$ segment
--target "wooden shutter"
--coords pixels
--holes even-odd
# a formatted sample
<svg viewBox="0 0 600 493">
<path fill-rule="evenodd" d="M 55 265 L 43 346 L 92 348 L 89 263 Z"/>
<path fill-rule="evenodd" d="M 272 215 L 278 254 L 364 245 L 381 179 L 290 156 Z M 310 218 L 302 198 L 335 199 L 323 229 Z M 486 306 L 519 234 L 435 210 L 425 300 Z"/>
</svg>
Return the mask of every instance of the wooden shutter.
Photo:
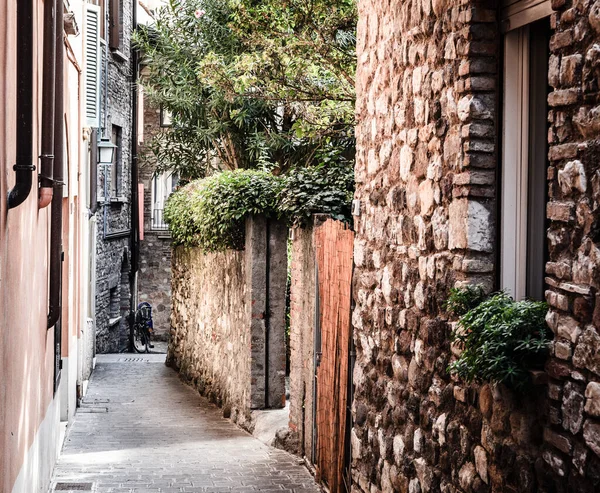
<svg viewBox="0 0 600 493">
<path fill-rule="evenodd" d="M 121 0 L 110 0 L 109 10 L 110 26 L 109 42 L 110 48 L 116 50 L 120 49 L 121 45 L 120 41 L 121 35 L 121 20 L 122 16 L 121 9 Z"/>
<path fill-rule="evenodd" d="M 85 4 L 85 97 L 86 125 L 92 128 L 98 128 L 100 125 L 100 70 L 101 66 L 100 45 L 100 20 L 101 10 L 99 6 L 89 4 Z"/>
</svg>

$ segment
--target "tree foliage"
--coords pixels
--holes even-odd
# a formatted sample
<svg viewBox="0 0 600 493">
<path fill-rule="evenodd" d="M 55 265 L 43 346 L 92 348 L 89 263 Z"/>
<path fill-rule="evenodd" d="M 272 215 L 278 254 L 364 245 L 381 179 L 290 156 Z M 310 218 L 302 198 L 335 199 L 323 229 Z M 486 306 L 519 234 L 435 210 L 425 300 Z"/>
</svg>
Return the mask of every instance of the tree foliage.
<svg viewBox="0 0 600 493">
<path fill-rule="evenodd" d="M 354 147 L 353 133 L 356 7 L 353 0 L 312 1 L 284 0 L 168 0 L 167 4 L 156 12 L 154 25 L 136 32 L 135 41 L 144 54 L 145 70 L 143 80 L 146 94 L 153 103 L 172 115 L 174 126 L 158 135 L 151 147 L 161 170 L 174 169 L 187 179 L 205 176 L 216 169 L 264 169 L 279 174 L 294 167 L 317 164 L 319 152 L 336 150 L 338 155 L 352 156 Z"/>
</svg>

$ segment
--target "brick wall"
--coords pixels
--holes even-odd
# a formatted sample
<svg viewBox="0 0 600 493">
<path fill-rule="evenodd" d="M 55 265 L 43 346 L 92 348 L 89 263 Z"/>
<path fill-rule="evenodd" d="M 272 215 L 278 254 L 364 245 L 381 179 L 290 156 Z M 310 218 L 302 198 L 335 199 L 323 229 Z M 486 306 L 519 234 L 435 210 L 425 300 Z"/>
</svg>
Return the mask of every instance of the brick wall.
<svg viewBox="0 0 600 493">
<path fill-rule="evenodd" d="M 155 338 L 167 341 L 170 328 L 171 296 L 171 238 L 168 231 L 157 231 L 152 228 L 152 179 L 157 168 L 157 164 L 148 147 L 153 137 L 161 130 L 160 123 L 160 110 L 151 106 L 146 97 L 144 103 L 144 121 L 143 144 L 139 146 L 140 157 L 139 180 L 144 186 L 144 240 L 140 242 L 139 252 L 140 258 L 140 269 L 138 277 L 138 297 L 140 302 L 147 301 L 153 306 L 153 316 L 155 332 Z"/>
<path fill-rule="evenodd" d="M 357 359 L 354 373 L 355 399 L 353 404 L 352 471 L 354 492 L 399 491 L 592 491 L 600 478 L 597 413 L 598 350 L 596 289 L 598 276 L 598 166 L 596 142 L 598 76 L 595 61 L 595 4 L 552 2 L 564 12 L 553 36 L 550 81 L 558 65 L 560 88 L 550 96 L 551 144 L 549 229 L 550 261 L 547 266 L 550 304 L 554 305 L 549 325 L 569 336 L 555 344 L 557 358 L 549 362 L 550 387 L 539 385 L 525 399 L 500 386 L 466 385 L 448 376 L 447 367 L 453 355 L 449 339 L 451 322 L 443 309 L 450 286 L 479 282 L 491 290 L 497 283 L 497 191 L 500 42 L 495 2 L 424 0 L 400 2 L 361 0 L 358 36 L 356 197 L 361 203 L 361 215 L 356 221 L 354 298 L 357 306 L 353 314 Z M 581 168 L 586 177 L 586 189 L 582 191 Z M 576 121 L 588 126 L 587 134 Z"/>
<path fill-rule="evenodd" d="M 250 413 L 251 409 L 278 408 L 285 406 L 285 305 L 287 274 L 287 230 L 282 223 L 268 222 L 263 218 L 257 217 L 247 221 L 245 250 L 206 254 L 195 248 L 177 247 L 174 252 L 172 266 L 172 302 L 171 329 L 167 362 L 202 393 L 224 409 L 224 414 L 246 428 L 251 427 Z"/>
</svg>

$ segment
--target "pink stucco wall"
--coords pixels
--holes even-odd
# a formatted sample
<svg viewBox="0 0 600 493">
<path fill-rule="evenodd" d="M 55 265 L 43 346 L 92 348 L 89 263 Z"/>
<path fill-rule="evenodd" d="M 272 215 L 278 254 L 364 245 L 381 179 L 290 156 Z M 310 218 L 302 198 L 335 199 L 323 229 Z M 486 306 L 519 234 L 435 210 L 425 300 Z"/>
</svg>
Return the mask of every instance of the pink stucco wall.
<svg viewBox="0 0 600 493">
<path fill-rule="evenodd" d="M 37 170 L 34 174 L 32 191 L 25 203 L 8 212 L 6 205 L 7 192 L 14 186 L 14 172 L 12 168 L 15 162 L 16 146 L 15 120 L 16 116 L 16 2 L 0 2 L 0 198 L 0 306 L 0 493 L 11 492 L 30 448 L 53 399 L 53 386 L 54 368 L 53 363 L 54 331 L 45 329 L 48 309 L 48 266 L 50 207 L 38 211 L 37 200 Z M 43 2 L 39 1 L 35 17 L 37 38 L 34 53 L 34 143 L 39 141 L 41 122 L 41 100 L 42 24 Z M 78 299 L 77 295 L 68 302 L 72 307 L 63 311 L 66 325 L 73 334 L 77 331 Z M 78 200 L 72 196 L 70 200 L 65 199 L 63 215 L 67 232 L 76 225 L 77 215 L 69 221 L 69 203 Z M 74 160 L 70 164 L 78 166 L 79 138 L 72 143 Z M 34 144 L 33 155 L 36 166 L 39 149 Z M 77 282 L 79 275 L 75 270 L 72 278 Z M 78 127 L 80 121 L 68 122 Z M 68 235 L 64 243 L 68 246 Z M 65 67 L 70 63 L 65 59 Z"/>
</svg>

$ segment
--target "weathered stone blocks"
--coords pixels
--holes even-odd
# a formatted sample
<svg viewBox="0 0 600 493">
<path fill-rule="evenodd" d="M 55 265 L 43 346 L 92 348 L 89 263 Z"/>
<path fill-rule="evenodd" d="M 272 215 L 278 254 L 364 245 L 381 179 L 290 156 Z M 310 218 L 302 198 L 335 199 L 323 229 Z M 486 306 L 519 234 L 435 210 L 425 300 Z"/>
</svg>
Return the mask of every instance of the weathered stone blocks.
<svg viewBox="0 0 600 493">
<path fill-rule="evenodd" d="M 287 273 L 286 228 L 276 224 L 267 225 L 267 220 L 259 217 L 247 221 L 245 251 L 232 251 L 205 254 L 198 249 L 179 247 L 174 252 L 172 268 L 173 278 L 173 309 L 171 319 L 171 334 L 166 361 L 201 392 L 223 408 L 225 413 L 244 427 L 251 427 L 250 410 L 268 407 L 283 407 L 285 403 L 285 288 Z"/>
</svg>

